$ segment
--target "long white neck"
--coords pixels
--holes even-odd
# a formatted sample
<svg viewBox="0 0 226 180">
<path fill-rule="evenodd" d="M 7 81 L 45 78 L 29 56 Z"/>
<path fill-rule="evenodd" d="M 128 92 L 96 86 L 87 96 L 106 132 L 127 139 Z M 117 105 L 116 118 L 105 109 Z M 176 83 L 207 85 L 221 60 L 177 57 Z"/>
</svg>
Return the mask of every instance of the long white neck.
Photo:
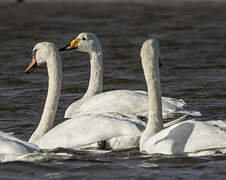
<svg viewBox="0 0 226 180">
<path fill-rule="evenodd" d="M 150 40 L 145 42 L 141 50 L 141 52 L 142 64 L 148 89 L 149 103 L 149 111 L 148 122 L 145 130 L 142 134 L 140 142 L 141 151 L 144 143 L 151 137 L 158 132 L 163 129 L 162 118 L 162 112 L 161 91 L 160 81 L 159 66 L 159 55 L 158 42 L 155 40 Z"/>
<path fill-rule="evenodd" d="M 49 77 L 48 86 L 48 92 L 43 112 L 40 122 L 37 128 L 28 141 L 33 143 L 47 132 L 53 127 L 53 123 L 57 109 L 59 101 L 62 83 L 62 70 L 61 59 L 59 54 L 58 51 L 51 51 L 50 54 L 49 58 L 52 58 L 47 61 L 48 77 Z"/>
<path fill-rule="evenodd" d="M 82 99 L 86 99 L 91 97 L 97 94 L 102 92 L 103 90 L 103 57 L 102 50 L 100 47 L 98 50 L 92 51 L 88 54 L 90 54 L 90 66 L 91 64 L 90 72 L 90 76 L 89 85 L 87 90 L 85 94 Z"/>
</svg>

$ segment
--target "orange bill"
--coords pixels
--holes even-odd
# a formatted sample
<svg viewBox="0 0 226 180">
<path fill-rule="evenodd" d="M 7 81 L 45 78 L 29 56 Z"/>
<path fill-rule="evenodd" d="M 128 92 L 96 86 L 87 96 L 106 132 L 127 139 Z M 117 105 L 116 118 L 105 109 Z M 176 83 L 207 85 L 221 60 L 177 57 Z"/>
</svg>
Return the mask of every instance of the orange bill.
<svg viewBox="0 0 226 180">
<path fill-rule="evenodd" d="M 25 71 L 25 73 L 30 73 L 36 65 L 36 61 L 34 57 L 33 57 L 31 62 Z"/>
</svg>

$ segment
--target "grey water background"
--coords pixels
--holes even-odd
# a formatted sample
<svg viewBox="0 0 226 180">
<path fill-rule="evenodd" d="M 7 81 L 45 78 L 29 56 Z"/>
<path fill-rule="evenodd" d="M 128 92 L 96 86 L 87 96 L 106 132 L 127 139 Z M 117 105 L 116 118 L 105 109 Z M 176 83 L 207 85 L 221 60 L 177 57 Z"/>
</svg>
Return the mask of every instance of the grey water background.
<svg viewBox="0 0 226 180">
<path fill-rule="evenodd" d="M 41 41 L 50 41 L 56 43 L 57 47 L 62 47 L 81 32 L 93 32 L 98 35 L 102 44 L 104 55 L 104 91 L 116 89 L 146 89 L 144 78 L 139 56 L 140 47 L 147 38 L 154 38 L 159 40 L 163 66 L 161 72 L 162 94 L 167 97 L 182 98 L 188 103 L 189 108 L 201 111 L 203 115 L 199 120 L 226 119 L 225 107 L 226 99 L 226 51 L 226 2 L 184 2 L 158 1 L 147 3 L 136 3 L 113 3 L 63 2 L 7 3 L 0 2 L 0 130 L 7 132 L 14 132 L 15 136 L 27 141 L 40 120 L 47 92 L 47 74 L 45 66 L 28 75 L 24 73 L 25 68 L 29 63 L 31 59 L 30 55 L 34 44 Z M 0 179 L 119 179 L 226 179 L 226 155 L 221 155 L 210 157 L 202 157 L 170 156 L 158 155 L 152 156 L 140 153 L 138 149 L 117 151 L 100 154 L 81 151 L 71 151 L 72 157 L 66 160 L 62 159 L 52 159 L 44 161 L 0 163 Z M 64 113 L 68 105 L 83 95 L 87 88 L 89 77 L 89 58 L 87 54 L 72 51 L 62 53 L 63 69 L 63 87 L 55 124 L 62 122 Z"/>
</svg>

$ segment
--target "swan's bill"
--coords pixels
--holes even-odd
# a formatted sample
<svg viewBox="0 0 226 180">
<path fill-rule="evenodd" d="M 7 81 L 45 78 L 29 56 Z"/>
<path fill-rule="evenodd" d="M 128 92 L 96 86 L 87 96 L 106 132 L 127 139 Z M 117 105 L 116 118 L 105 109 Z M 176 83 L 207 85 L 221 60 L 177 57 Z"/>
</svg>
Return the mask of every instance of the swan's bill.
<svg viewBox="0 0 226 180">
<path fill-rule="evenodd" d="M 25 73 L 30 73 L 34 68 L 35 67 L 37 66 L 36 60 L 34 56 L 33 57 L 31 62 L 25 71 Z"/>
<path fill-rule="evenodd" d="M 81 41 L 81 39 L 77 38 L 73 40 L 72 40 L 69 45 L 66 46 L 60 49 L 59 50 L 59 51 L 63 51 L 67 50 L 76 49 L 78 48 L 79 44 Z"/>
</svg>

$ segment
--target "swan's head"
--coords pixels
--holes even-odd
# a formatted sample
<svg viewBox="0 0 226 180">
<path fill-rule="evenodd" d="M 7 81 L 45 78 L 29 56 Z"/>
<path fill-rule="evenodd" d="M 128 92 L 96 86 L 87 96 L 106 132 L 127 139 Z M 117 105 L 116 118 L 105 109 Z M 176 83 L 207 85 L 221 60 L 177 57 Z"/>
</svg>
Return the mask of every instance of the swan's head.
<svg viewBox="0 0 226 180">
<path fill-rule="evenodd" d="M 32 60 L 30 64 L 25 71 L 25 73 L 29 73 L 36 67 L 42 64 L 48 63 L 47 62 L 50 58 L 53 53 L 58 51 L 56 47 L 53 43 L 47 42 L 40 42 L 35 45 L 32 51 Z"/>
<path fill-rule="evenodd" d="M 159 59 L 151 62 L 158 63 L 156 64 L 159 68 L 161 65 L 161 63 L 159 57 L 159 44 L 157 40 L 153 39 L 148 39 L 150 40 L 147 40 L 143 43 L 140 54 L 142 61 L 143 61 L 151 59 Z"/>
<path fill-rule="evenodd" d="M 93 51 L 100 51 L 101 49 L 101 45 L 99 40 L 97 36 L 93 33 L 88 33 L 82 32 L 84 33 L 81 33 L 66 46 L 60 49 L 60 51 L 70 50 L 75 49 L 82 52 L 86 52 L 89 53 Z"/>
</svg>

